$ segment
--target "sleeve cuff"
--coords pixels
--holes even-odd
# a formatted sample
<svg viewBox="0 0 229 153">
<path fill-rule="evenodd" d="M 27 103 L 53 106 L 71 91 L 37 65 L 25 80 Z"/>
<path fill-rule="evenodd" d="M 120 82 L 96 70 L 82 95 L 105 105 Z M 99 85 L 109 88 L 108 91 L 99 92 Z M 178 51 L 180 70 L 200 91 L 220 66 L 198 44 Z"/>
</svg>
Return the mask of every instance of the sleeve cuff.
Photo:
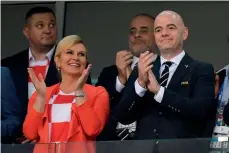
<svg viewBox="0 0 229 153">
<path fill-rule="evenodd" d="M 140 86 L 137 80 L 135 82 L 135 90 L 136 94 L 140 96 L 141 97 L 143 97 L 144 96 L 146 91 L 148 90 Z"/>
<path fill-rule="evenodd" d="M 120 93 L 125 86 L 121 83 L 117 75 L 116 80 L 116 90 Z"/>
<path fill-rule="evenodd" d="M 155 93 L 154 99 L 159 103 L 161 103 L 164 95 L 164 92 L 165 88 L 161 86 L 158 93 L 156 95 Z"/>
</svg>

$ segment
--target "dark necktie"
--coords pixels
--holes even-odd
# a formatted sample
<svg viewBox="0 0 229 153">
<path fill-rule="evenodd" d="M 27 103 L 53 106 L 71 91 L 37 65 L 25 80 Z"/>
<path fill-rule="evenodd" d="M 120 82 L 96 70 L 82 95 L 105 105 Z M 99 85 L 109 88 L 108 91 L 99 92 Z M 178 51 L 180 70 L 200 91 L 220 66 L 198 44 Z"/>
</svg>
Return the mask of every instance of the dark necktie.
<svg viewBox="0 0 229 153">
<path fill-rule="evenodd" d="M 167 85 L 169 74 L 169 69 L 172 64 L 172 62 L 168 61 L 166 62 L 165 62 L 162 64 L 166 66 L 165 67 L 162 73 L 160 79 L 160 83 L 159 81 L 160 85 L 161 86 L 165 87 Z M 156 140 L 153 150 L 153 152 L 151 153 L 160 153 L 159 150 L 159 145 L 158 134 Z"/>
<path fill-rule="evenodd" d="M 169 73 L 169 68 L 172 64 L 172 62 L 168 61 L 166 62 L 165 62 L 162 64 L 166 66 L 165 67 L 161 75 L 160 80 L 160 86 L 166 87 L 168 81 Z"/>
</svg>

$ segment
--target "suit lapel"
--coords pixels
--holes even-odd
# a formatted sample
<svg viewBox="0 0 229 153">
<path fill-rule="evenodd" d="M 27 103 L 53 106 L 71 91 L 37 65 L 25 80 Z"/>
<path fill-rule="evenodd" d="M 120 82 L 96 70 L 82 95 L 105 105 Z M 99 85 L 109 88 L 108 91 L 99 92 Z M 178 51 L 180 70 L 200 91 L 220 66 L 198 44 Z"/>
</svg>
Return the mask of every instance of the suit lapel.
<svg viewBox="0 0 229 153">
<path fill-rule="evenodd" d="M 189 71 L 191 67 L 190 65 L 193 60 L 187 53 L 185 55 L 178 66 L 171 79 L 168 85 L 168 89 L 170 89 L 174 91 L 177 89 L 177 85 L 179 85 L 181 81 L 181 80 L 184 76 Z"/>
<path fill-rule="evenodd" d="M 159 74 L 161 64 L 160 61 L 160 56 L 158 55 L 154 63 L 153 64 L 153 68 L 152 69 L 153 73 L 155 76 L 157 80 L 158 82 L 160 77 L 160 72 Z"/>
<path fill-rule="evenodd" d="M 29 54 L 28 50 L 29 49 L 25 50 L 20 59 L 20 64 L 18 64 L 18 72 L 21 74 L 17 76 L 21 77 L 20 79 L 20 83 L 21 83 L 20 87 L 26 87 L 24 92 L 25 93 L 25 97 L 24 97 L 26 101 L 25 102 L 27 107 L 28 100 L 27 102 L 28 98 L 28 83 L 29 77 L 27 68 L 29 67 Z"/>
<path fill-rule="evenodd" d="M 45 79 L 45 82 L 47 86 L 50 86 L 55 84 L 59 82 L 59 81 L 58 77 L 59 78 L 57 69 L 56 68 L 55 62 L 54 61 L 54 57 L 56 49 L 55 47 L 55 50 L 52 56 L 48 70 L 47 75 Z"/>
</svg>

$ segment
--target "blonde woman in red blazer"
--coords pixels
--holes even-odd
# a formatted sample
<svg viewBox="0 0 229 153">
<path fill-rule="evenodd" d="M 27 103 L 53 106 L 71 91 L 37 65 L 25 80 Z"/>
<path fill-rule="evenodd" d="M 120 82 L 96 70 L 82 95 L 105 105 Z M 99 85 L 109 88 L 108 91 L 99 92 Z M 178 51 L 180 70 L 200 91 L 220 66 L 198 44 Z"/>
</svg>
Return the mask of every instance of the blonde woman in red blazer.
<svg viewBox="0 0 229 153">
<path fill-rule="evenodd" d="M 101 132 L 105 125 L 109 114 L 109 97 L 107 92 L 102 86 L 96 87 L 85 83 L 87 79 L 91 67 L 90 63 L 85 69 L 87 62 L 87 50 L 82 40 L 76 35 L 71 35 L 62 39 L 58 44 L 55 55 L 55 63 L 61 77 L 61 82 L 50 87 L 46 87 L 45 83 L 41 74 L 35 74 L 32 69 L 28 69 L 29 75 L 36 89 L 36 91 L 29 100 L 28 111 L 23 126 L 23 130 L 24 134 L 28 139 L 37 141 L 34 151 L 34 153 L 43 153 L 54 152 L 54 145 L 51 144 L 59 142 L 55 148 L 56 152 L 63 153 L 79 152 L 82 153 L 90 153 L 95 152 L 95 146 L 94 141 L 96 140 L 96 136 Z"/>
</svg>

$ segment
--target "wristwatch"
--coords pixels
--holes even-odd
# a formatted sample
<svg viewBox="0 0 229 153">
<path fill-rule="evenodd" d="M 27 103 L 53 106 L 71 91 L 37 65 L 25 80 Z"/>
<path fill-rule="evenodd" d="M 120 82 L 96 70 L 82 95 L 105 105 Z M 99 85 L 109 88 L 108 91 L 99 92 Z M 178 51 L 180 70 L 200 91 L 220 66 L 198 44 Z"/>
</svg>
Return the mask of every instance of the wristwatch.
<svg viewBox="0 0 229 153">
<path fill-rule="evenodd" d="M 81 93 L 75 94 L 75 97 L 85 97 L 85 92 L 81 91 Z"/>
</svg>

